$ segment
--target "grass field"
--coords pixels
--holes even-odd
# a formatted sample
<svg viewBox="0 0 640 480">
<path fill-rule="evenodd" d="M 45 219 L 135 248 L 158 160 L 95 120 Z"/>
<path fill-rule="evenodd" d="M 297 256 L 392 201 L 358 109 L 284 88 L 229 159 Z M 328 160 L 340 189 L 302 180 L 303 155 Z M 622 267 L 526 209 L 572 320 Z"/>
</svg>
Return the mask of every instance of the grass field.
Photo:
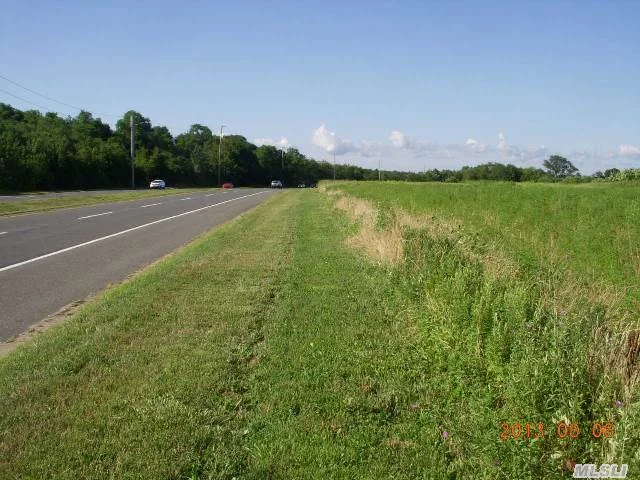
<svg viewBox="0 0 640 480">
<path fill-rule="evenodd" d="M 638 390 L 637 310 L 634 301 L 633 239 L 638 239 L 638 205 L 632 190 L 608 185 L 609 193 L 580 186 L 436 185 L 341 183 L 322 189 L 285 192 L 102 296 L 64 324 L 54 328 L 0 360 L 0 478 L 426 478 L 570 478 L 572 463 L 629 463 L 630 479 L 640 471 L 640 428 Z M 544 438 L 501 438 L 507 421 L 509 437 L 514 437 L 513 424 L 531 422 L 531 437 L 543 429 Z M 593 423 L 614 425 L 612 438 L 593 438 Z M 581 427 L 579 436 L 560 438 L 558 427 L 562 421 Z M 623 211 L 612 212 L 603 206 L 609 202 Z M 598 220 L 580 212 L 589 207 Z M 569 234 L 570 218 L 579 219 Z"/>
<path fill-rule="evenodd" d="M 114 193 L 88 193 L 81 195 L 76 195 L 42 198 L 37 196 L 14 200 L 6 201 L 0 201 L 0 216 L 39 212 L 63 208 L 75 207 L 121 201 L 142 199 L 148 197 L 154 197 L 206 190 L 201 188 L 197 189 L 192 188 L 190 189 L 149 190 L 125 191 Z"/>
<path fill-rule="evenodd" d="M 342 183 L 339 188 L 348 193 L 374 201 L 384 212 L 395 206 L 413 215 L 430 215 L 435 223 L 457 224 L 463 227 L 462 231 L 475 235 L 483 242 L 488 243 L 513 258 L 521 268 L 570 273 L 573 280 L 607 289 L 614 289 L 639 308 L 640 301 L 640 182 L 612 184 L 597 183 L 576 185 L 521 183 L 477 182 L 457 184 L 414 184 L 390 182 L 379 188 L 373 183 Z"/>
</svg>

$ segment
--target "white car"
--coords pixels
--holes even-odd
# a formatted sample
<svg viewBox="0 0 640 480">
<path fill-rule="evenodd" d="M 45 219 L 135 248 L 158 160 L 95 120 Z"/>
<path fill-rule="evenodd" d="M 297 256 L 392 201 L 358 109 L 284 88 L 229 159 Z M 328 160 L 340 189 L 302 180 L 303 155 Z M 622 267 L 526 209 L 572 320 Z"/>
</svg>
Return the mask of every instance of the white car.
<svg viewBox="0 0 640 480">
<path fill-rule="evenodd" d="M 149 186 L 150 189 L 165 189 L 166 187 L 165 181 L 164 180 L 156 179 L 151 182 Z"/>
<path fill-rule="evenodd" d="M 283 185 L 281 181 L 277 180 L 273 180 L 271 183 L 271 188 L 283 188 Z"/>
</svg>

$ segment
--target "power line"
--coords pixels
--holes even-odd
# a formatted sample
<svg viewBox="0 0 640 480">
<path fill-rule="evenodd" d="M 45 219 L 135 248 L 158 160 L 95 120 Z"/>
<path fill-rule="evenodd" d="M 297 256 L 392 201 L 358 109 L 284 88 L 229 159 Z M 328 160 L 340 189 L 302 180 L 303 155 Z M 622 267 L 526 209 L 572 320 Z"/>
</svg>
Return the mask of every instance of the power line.
<svg viewBox="0 0 640 480">
<path fill-rule="evenodd" d="M 65 102 L 60 101 L 48 96 L 31 89 L 0 74 L 0 78 L 16 86 L 48 100 L 70 108 L 75 109 L 81 111 L 86 111 L 90 113 L 95 116 L 100 116 L 119 117 L 118 115 L 96 112 L 91 112 L 87 110 Z M 22 99 L 23 100 L 36 105 L 32 102 Z M 39 108 L 45 108 L 44 106 Z"/>
<path fill-rule="evenodd" d="M 12 93 L 0 88 L 0 91 L 17 99 L 25 102 L 35 106 L 44 110 L 49 110 L 48 108 L 30 101 L 26 99 L 16 95 L 12 94 Z"/>
<path fill-rule="evenodd" d="M 37 107 L 45 111 L 51 111 L 51 109 L 42 105 L 36 103 L 22 97 L 16 95 L 4 89 L 0 88 L 0 92 L 4 93 L 14 98 L 32 105 Z M 176 125 L 164 124 L 157 124 L 152 127 L 165 127 L 169 129 L 169 127 L 173 128 L 173 129 L 178 131 L 182 130 L 182 127 L 177 127 Z M 176 136 L 180 134 L 180 131 L 174 135 Z M 121 118 L 120 115 L 116 117 Z M 88 112 L 91 113 L 95 115 L 93 112 Z"/>
<path fill-rule="evenodd" d="M 123 115 L 117 115 L 90 111 L 65 102 L 60 101 L 31 89 L 0 74 L 0 78 L 16 86 L 48 100 L 76 110 L 89 112 L 94 116 L 103 116 L 121 119 Z M 17 99 L 37 107 L 46 111 L 51 111 L 51 107 L 46 107 L 16 95 L 1 88 L 0 91 Z M 177 130 L 182 130 L 182 128 L 175 125 L 165 124 L 153 126 L 163 126 Z"/>
</svg>

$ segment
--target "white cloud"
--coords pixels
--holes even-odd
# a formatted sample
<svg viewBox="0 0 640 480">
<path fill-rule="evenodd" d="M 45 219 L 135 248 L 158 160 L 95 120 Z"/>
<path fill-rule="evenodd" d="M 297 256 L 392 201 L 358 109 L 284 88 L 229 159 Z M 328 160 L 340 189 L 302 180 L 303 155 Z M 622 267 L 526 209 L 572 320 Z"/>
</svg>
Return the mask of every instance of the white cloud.
<svg viewBox="0 0 640 480">
<path fill-rule="evenodd" d="M 438 147 L 437 145 L 427 141 L 421 141 L 410 138 L 402 132 L 398 130 L 394 130 L 389 134 L 388 139 L 394 148 L 410 152 L 415 156 L 431 155 Z"/>
<path fill-rule="evenodd" d="M 254 140 L 254 144 L 258 146 L 269 145 L 281 148 L 287 148 L 292 146 L 286 137 L 281 137 L 278 141 L 270 138 L 258 138 Z"/>
<path fill-rule="evenodd" d="M 498 142 L 495 148 L 501 155 L 504 160 L 518 164 L 522 166 L 526 165 L 526 166 L 535 164 L 536 162 L 541 163 L 548 152 L 545 146 L 530 146 L 522 148 L 509 144 L 503 132 L 498 132 Z M 487 150 L 490 152 L 493 150 L 489 149 Z"/>
<path fill-rule="evenodd" d="M 390 147 L 386 144 L 378 141 L 361 140 L 360 145 L 359 151 L 362 156 L 367 157 L 373 157 L 384 156 L 389 155 L 390 151 Z"/>
<path fill-rule="evenodd" d="M 482 153 L 486 151 L 487 147 L 485 144 L 481 143 L 474 139 L 470 138 L 466 140 L 464 144 L 467 149 L 472 151 L 476 153 Z"/>
<path fill-rule="evenodd" d="M 409 139 L 407 137 L 402 131 L 395 130 L 390 133 L 388 138 L 391 143 L 394 147 L 401 148 L 408 148 L 410 145 Z"/>
<path fill-rule="evenodd" d="M 505 135 L 501 132 L 499 132 L 498 137 L 498 142 L 497 146 L 498 150 L 499 150 L 503 152 L 508 152 L 509 148 L 509 146 L 506 140 Z"/>
<path fill-rule="evenodd" d="M 339 138 L 323 124 L 313 132 L 312 143 L 327 152 L 338 155 L 348 152 L 354 152 L 352 157 L 355 163 L 370 168 L 377 168 L 378 161 L 382 161 L 383 168 L 416 171 L 433 168 L 458 169 L 465 165 L 471 166 L 492 162 L 509 163 L 521 167 L 529 167 L 542 168 L 543 161 L 553 154 L 563 155 L 575 164 L 583 174 L 589 174 L 596 170 L 615 167 L 620 168 L 640 167 L 640 146 L 632 144 L 624 144 L 606 150 L 574 151 L 551 150 L 543 145 L 516 145 L 510 144 L 504 131 L 497 133 L 497 141 L 484 143 L 480 138 L 469 138 L 454 144 L 436 143 L 414 138 L 397 129 L 390 132 L 384 140 L 359 140 L 356 144 Z"/>
<path fill-rule="evenodd" d="M 336 155 L 341 155 L 345 153 L 356 151 L 357 149 L 351 141 L 342 139 L 336 136 L 334 132 L 329 131 L 323 123 L 320 127 L 314 130 L 311 141 L 313 145 L 317 146 L 329 153 L 333 153 Z"/>
<path fill-rule="evenodd" d="M 640 148 L 637 147 L 632 145 L 624 144 L 619 146 L 617 154 L 622 157 L 639 157 L 640 159 Z"/>
</svg>

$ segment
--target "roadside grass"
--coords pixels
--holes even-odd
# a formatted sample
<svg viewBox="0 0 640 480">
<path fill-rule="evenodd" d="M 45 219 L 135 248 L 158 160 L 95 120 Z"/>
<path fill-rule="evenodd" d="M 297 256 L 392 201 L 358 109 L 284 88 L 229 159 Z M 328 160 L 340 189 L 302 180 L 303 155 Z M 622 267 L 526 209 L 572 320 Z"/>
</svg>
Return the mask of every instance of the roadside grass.
<svg viewBox="0 0 640 480">
<path fill-rule="evenodd" d="M 186 478 L 197 473 L 203 456 L 214 456 L 215 462 L 209 465 L 213 477 L 231 478 L 230 472 L 241 470 L 247 456 L 239 442 L 248 405 L 245 392 L 250 388 L 247 375 L 253 350 L 261 343 L 261 323 L 272 314 L 278 279 L 288 264 L 293 218 L 286 213 L 294 206 L 293 196 L 282 196 L 257 210 L 244 215 L 118 287 L 108 291 L 62 325 L 55 327 L 0 361 L 0 478 Z"/>
<path fill-rule="evenodd" d="M 154 197 L 201 191 L 210 191 L 213 189 L 197 188 L 179 188 L 181 189 L 125 191 L 116 193 L 103 194 L 95 193 L 96 194 L 88 193 L 85 195 L 73 195 L 48 198 L 29 198 L 0 202 L 0 216 L 12 215 L 45 211 L 57 209 L 92 205 L 104 203 L 133 200 L 141 199 L 149 197 Z"/>
<path fill-rule="evenodd" d="M 607 324 L 608 309 L 586 303 L 581 311 L 557 312 L 544 301 L 544 285 L 527 283 L 526 277 L 490 275 L 481 255 L 468 255 L 484 248 L 484 238 L 469 248 L 458 241 L 467 236 L 436 235 L 408 221 L 401 226 L 402 256 L 398 261 L 380 261 L 350 238 L 371 239 L 371 235 L 357 237 L 363 226 L 383 230 L 393 227 L 396 213 L 379 206 L 376 226 L 358 216 L 371 214 L 365 208 L 350 216 L 335 207 L 336 199 L 315 190 L 286 191 L 95 301 L 66 323 L 54 328 L 0 362 L 0 478 L 221 478 L 225 479 L 354 478 L 483 478 L 567 478 L 572 463 L 629 463 L 630 473 L 640 469 L 639 399 L 592 349 L 593 328 L 607 330 L 613 344 L 623 337 Z M 544 423 L 544 439 L 500 439 L 502 422 Z M 579 424 L 582 433 L 577 439 L 559 438 L 555 428 L 562 419 Z M 593 438 L 590 431 L 594 421 L 615 423 L 614 438 Z"/>
</svg>

